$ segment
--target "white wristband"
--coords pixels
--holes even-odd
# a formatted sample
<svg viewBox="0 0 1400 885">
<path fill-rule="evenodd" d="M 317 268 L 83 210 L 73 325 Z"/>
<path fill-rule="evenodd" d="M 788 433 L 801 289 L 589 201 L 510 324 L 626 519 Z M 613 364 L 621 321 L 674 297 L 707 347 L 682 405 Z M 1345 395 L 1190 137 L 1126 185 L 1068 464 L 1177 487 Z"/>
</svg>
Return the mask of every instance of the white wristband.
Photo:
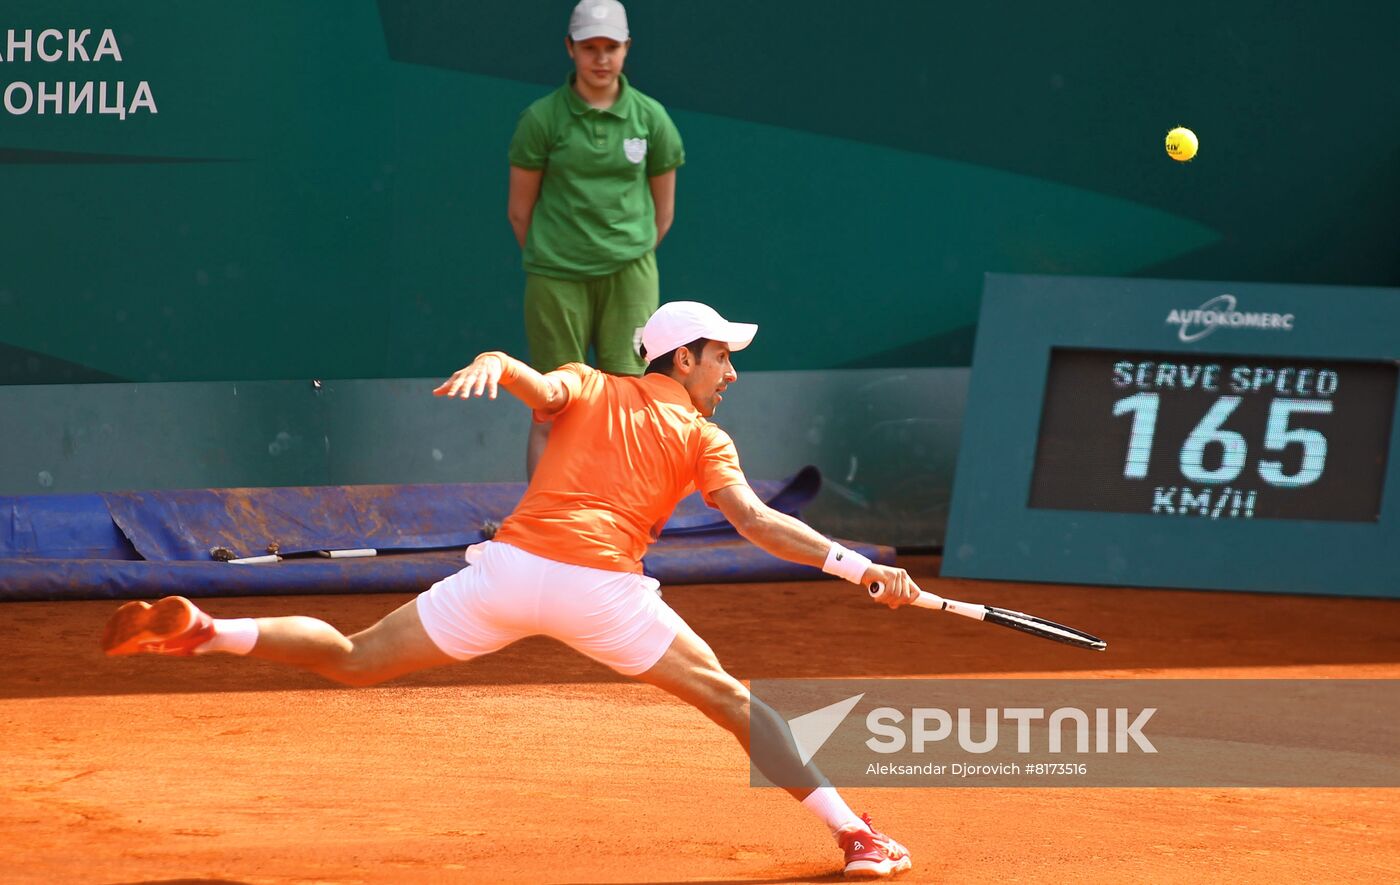
<svg viewBox="0 0 1400 885">
<path fill-rule="evenodd" d="M 833 543 L 829 551 L 822 569 L 825 573 L 839 577 L 856 584 L 860 584 L 866 571 L 873 563 L 870 559 L 837 543 Z"/>
</svg>

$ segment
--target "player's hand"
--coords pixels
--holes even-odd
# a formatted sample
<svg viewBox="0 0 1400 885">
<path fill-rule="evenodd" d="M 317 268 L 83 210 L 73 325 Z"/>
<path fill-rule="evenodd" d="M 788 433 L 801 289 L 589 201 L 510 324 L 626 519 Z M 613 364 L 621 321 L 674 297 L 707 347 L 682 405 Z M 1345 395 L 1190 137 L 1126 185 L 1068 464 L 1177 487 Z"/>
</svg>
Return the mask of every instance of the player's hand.
<svg viewBox="0 0 1400 885">
<path fill-rule="evenodd" d="M 437 396 L 468 398 L 486 396 L 491 399 L 497 398 L 499 382 L 504 369 L 503 361 L 495 354 L 482 354 L 470 365 L 456 372 L 433 392 Z"/>
<path fill-rule="evenodd" d="M 912 603 L 918 597 L 920 589 L 907 572 L 901 568 L 872 564 L 865 572 L 863 583 L 868 590 L 878 583 L 880 592 L 871 594 L 872 601 L 886 605 L 893 609 Z"/>
</svg>

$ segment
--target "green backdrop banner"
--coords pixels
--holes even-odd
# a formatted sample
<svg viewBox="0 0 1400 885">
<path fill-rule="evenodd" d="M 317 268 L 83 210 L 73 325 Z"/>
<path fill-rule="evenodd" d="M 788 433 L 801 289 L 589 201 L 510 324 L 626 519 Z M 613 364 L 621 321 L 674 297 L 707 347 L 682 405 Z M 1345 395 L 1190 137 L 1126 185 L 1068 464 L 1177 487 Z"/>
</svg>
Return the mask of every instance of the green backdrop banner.
<svg viewBox="0 0 1400 885">
<path fill-rule="evenodd" d="M 702 299 L 765 328 L 745 365 L 765 369 L 967 365 L 984 271 L 1394 285 L 1400 277 L 1392 214 L 1400 195 L 1399 5 L 1374 1 L 1346 5 L 1185 2 L 1133 8 L 1095 2 L 947 5 L 878 0 L 855 7 L 827 0 L 685 4 L 633 0 L 631 79 L 672 109 L 690 158 L 680 175 L 677 225 L 660 252 L 664 297 Z M 0 184 L 0 384 L 418 377 L 448 373 L 482 348 L 522 349 L 519 255 L 505 218 L 506 146 L 520 109 L 564 79 L 568 0 L 498 4 L 352 0 L 183 5 L 147 0 L 10 1 L 0 15 Z M 1174 124 L 1192 125 L 1202 139 L 1199 158 L 1183 166 L 1165 157 L 1161 137 Z"/>
</svg>

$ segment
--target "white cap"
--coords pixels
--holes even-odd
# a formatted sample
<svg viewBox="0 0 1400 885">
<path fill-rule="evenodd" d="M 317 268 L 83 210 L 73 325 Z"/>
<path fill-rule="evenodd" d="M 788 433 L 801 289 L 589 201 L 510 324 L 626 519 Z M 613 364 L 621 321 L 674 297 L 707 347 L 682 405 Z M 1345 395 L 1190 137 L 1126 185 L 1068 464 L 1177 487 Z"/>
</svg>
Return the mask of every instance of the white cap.
<svg viewBox="0 0 1400 885">
<path fill-rule="evenodd" d="M 578 42 L 598 37 L 604 37 L 624 43 L 630 38 L 625 9 L 622 4 L 616 0 L 581 0 L 572 11 L 569 27 L 569 34 L 573 41 Z"/>
<path fill-rule="evenodd" d="M 644 358 L 651 361 L 698 339 L 708 339 L 726 343 L 732 352 L 742 350 L 750 344 L 758 329 L 757 324 L 728 322 L 712 308 L 699 302 L 678 301 L 664 304 L 650 317 L 642 331 Z"/>
</svg>

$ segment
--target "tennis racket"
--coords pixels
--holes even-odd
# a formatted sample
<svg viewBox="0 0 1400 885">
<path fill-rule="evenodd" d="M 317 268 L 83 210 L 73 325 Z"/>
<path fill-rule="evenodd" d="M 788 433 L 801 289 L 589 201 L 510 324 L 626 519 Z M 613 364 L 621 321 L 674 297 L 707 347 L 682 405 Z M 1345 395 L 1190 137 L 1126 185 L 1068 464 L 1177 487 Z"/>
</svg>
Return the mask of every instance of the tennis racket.
<svg viewBox="0 0 1400 885">
<path fill-rule="evenodd" d="M 911 603 L 918 607 L 940 610 L 1014 629 L 1028 634 L 1082 648 L 1099 651 L 1106 651 L 1106 642 L 1092 635 L 1058 623 L 1016 611 L 948 599 L 920 590 L 918 598 Z M 868 589 L 872 596 L 878 595 L 882 588 L 880 582 L 873 582 Z"/>
</svg>

